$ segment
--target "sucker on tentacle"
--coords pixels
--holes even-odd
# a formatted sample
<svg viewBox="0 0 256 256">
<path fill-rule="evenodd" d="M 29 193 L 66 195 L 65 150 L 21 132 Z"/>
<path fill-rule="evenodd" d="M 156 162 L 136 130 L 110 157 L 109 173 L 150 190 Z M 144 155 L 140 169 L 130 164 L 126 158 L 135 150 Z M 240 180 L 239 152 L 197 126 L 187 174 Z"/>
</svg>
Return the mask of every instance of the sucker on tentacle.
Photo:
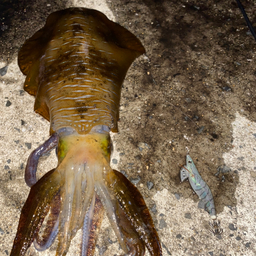
<svg viewBox="0 0 256 256">
<path fill-rule="evenodd" d="M 123 174 L 110 168 L 110 162 L 111 144 L 109 132 L 117 132 L 117 123 L 119 116 L 119 107 L 121 87 L 127 71 L 133 60 L 146 51 L 137 38 L 123 27 L 111 21 L 103 14 L 95 10 L 83 8 L 71 8 L 53 13 L 48 17 L 45 26 L 24 43 L 19 53 L 18 62 L 21 70 L 26 76 L 24 87 L 26 91 L 35 97 L 35 111 L 50 121 L 50 132 L 51 136 L 47 141 L 32 152 L 28 160 L 25 172 L 25 181 L 31 189 L 27 200 L 22 210 L 17 232 L 10 256 L 24 255 L 33 242 L 35 247 L 39 252 L 48 249 L 57 237 L 58 242 L 56 256 L 63 256 L 67 254 L 71 241 L 79 229 L 83 229 L 81 256 L 90 256 L 94 254 L 97 236 L 102 220 L 104 209 L 123 250 L 126 255 L 144 256 L 146 246 L 151 256 L 158 256 L 162 255 L 160 242 L 148 209 L 142 196 L 138 190 Z M 37 181 L 36 174 L 39 158 L 55 147 L 59 165 Z"/>
</svg>

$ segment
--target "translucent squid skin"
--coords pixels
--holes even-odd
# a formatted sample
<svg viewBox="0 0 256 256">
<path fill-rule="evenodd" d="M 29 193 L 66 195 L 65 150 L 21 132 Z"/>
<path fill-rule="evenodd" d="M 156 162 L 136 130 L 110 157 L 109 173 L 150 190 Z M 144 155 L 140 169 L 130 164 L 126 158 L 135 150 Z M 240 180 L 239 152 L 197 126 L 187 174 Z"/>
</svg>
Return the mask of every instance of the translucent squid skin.
<svg viewBox="0 0 256 256">
<path fill-rule="evenodd" d="M 185 181 L 184 180 L 188 179 L 190 184 L 192 188 L 198 196 L 204 203 L 205 205 L 205 209 L 210 215 L 212 219 L 216 219 L 216 212 L 213 197 L 210 188 L 202 178 L 199 173 L 192 159 L 188 154 L 186 157 L 186 165 L 181 168 L 180 173 L 181 182 Z"/>
<path fill-rule="evenodd" d="M 111 143 L 109 132 L 117 132 L 117 123 L 119 116 L 119 107 L 121 86 L 127 71 L 134 59 L 144 53 L 145 49 L 137 38 L 123 27 L 111 21 L 103 14 L 95 10 L 80 8 L 71 8 L 53 13 L 48 17 L 45 26 L 24 43 L 18 55 L 18 62 L 21 70 L 26 76 L 24 87 L 26 91 L 35 97 L 35 111 L 50 121 L 50 131 L 51 137 L 42 145 L 33 151 L 28 160 L 25 172 L 25 181 L 31 188 L 28 198 L 22 210 L 17 232 L 11 253 L 12 256 L 24 255 L 33 242 L 35 247 L 39 252 L 48 249 L 57 237 L 58 243 L 56 255 L 66 255 L 72 239 L 79 229 L 83 228 L 83 236 L 81 244 L 81 256 L 94 254 L 97 236 L 105 210 L 125 255 L 144 255 L 146 246 L 151 256 L 162 255 L 160 242 L 148 209 L 143 198 L 137 188 L 121 173 L 110 168 Z M 50 171 L 37 181 L 36 172 L 39 158 L 54 148 L 57 149 L 58 164 L 56 168 Z"/>
</svg>

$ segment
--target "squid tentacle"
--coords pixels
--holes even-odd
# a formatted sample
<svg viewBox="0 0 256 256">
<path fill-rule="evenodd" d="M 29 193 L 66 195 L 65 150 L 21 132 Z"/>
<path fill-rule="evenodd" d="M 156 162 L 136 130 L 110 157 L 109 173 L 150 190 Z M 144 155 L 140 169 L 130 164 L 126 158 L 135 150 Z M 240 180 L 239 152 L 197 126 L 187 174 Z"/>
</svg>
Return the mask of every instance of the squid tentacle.
<svg viewBox="0 0 256 256">
<path fill-rule="evenodd" d="M 44 175 L 34 186 L 32 186 L 28 197 L 22 209 L 17 232 L 14 242 L 12 250 L 10 255 L 15 256 L 19 255 L 21 256 L 25 255 L 26 252 L 35 238 L 42 224 L 44 219 L 48 212 L 52 201 L 54 197 L 58 192 L 61 185 L 59 174 L 57 170 L 54 169 Z"/>
<path fill-rule="evenodd" d="M 127 218 L 126 219 L 126 224 L 130 222 L 130 233 L 126 237 L 126 241 L 129 241 L 129 236 L 135 235 L 135 244 L 139 245 L 141 241 L 147 248 L 151 256 L 158 256 L 162 255 L 162 252 L 159 238 L 157 233 L 154 227 L 153 221 L 151 217 L 148 209 L 142 196 L 136 187 L 121 173 L 115 170 L 113 170 L 107 175 L 106 179 L 108 186 L 109 190 L 112 191 L 113 196 L 114 196 L 123 212 L 123 219 Z M 130 241 L 130 246 L 133 244 Z M 136 255 L 143 255 L 142 251 L 141 254 Z"/>
<path fill-rule="evenodd" d="M 119 222 L 118 224 L 121 229 L 122 234 L 129 251 L 126 255 L 131 256 L 137 256 L 144 255 L 145 253 L 145 243 L 143 243 L 140 239 L 139 235 L 131 224 L 120 204 L 117 204 L 117 207 L 116 212 L 118 216 Z"/>
<path fill-rule="evenodd" d="M 92 175 L 88 167 L 84 168 L 84 164 L 76 166 L 70 165 L 65 171 L 65 181 L 64 185 L 61 190 L 63 201 L 61 206 L 60 221 L 58 234 L 59 241 L 56 255 L 66 255 L 70 245 L 72 239 L 75 235 L 78 229 L 82 227 L 84 219 L 92 201 L 94 193 L 94 183 Z"/>
<path fill-rule="evenodd" d="M 90 256 L 94 255 L 95 247 L 96 245 L 97 233 L 101 224 L 103 216 L 103 206 L 97 194 L 95 194 L 93 199 L 92 200 L 90 208 L 88 210 L 84 220 L 83 231 L 82 243 L 81 252 L 81 256 Z"/>
<path fill-rule="evenodd" d="M 34 243 L 35 248 L 39 251 L 43 251 L 49 248 L 53 243 L 58 233 L 59 222 L 60 204 L 60 195 L 58 192 L 57 194 L 50 205 L 50 214 L 46 224 L 46 228 L 45 229 L 43 235 L 41 239 L 39 238 L 38 233 L 35 238 Z"/>
<path fill-rule="evenodd" d="M 162 254 L 160 242 L 148 209 L 139 191 L 124 175 L 117 171 L 111 169 L 108 163 L 109 154 L 108 151 L 109 139 L 106 134 L 92 134 L 82 137 L 74 134 L 60 140 L 59 145 L 63 152 L 59 155 L 59 166 L 45 175 L 32 187 L 29 196 L 22 210 L 18 229 L 11 256 L 25 255 L 26 251 L 33 241 L 37 250 L 46 250 L 53 242 L 57 234 L 58 236 L 58 243 L 56 252 L 56 256 L 65 256 L 68 251 L 71 241 L 78 229 L 83 228 L 83 239 L 81 251 L 81 256 L 92 256 L 95 250 L 96 239 L 97 233 L 101 223 L 104 209 L 117 237 L 125 255 L 136 256 L 144 256 L 146 246 L 151 256 L 161 256 Z M 39 238 L 38 233 L 46 216 L 50 210 L 46 224 L 50 226 L 44 230 L 42 239 Z M 105 150 L 101 156 L 102 148 Z"/>
<path fill-rule="evenodd" d="M 40 157 L 49 152 L 57 146 L 58 144 L 59 137 L 57 133 L 54 133 L 50 138 L 32 152 L 29 157 L 27 163 L 25 171 L 25 181 L 28 186 L 31 187 L 37 182 L 36 173 L 39 160 Z"/>
</svg>

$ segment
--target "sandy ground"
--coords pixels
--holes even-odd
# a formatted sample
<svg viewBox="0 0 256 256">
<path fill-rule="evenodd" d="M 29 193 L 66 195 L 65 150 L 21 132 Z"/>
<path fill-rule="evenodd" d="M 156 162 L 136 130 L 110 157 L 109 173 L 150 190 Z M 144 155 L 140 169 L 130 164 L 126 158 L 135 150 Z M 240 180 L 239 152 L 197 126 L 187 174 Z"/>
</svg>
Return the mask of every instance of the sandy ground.
<svg viewBox="0 0 256 256">
<path fill-rule="evenodd" d="M 9 255 L 15 235 L 21 209 L 27 197 L 29 190 L 24 181 L 24 166 L 31 151 L 46 140 L 49 134 L 49 123 L 33 112 L 33 98 L 23 91 L 24 77 L 17 66 L 17 53 L 23 42 L 42 26 L 47 16 L 53 11 L 73 6 L 79 6 L 97 9 L 103 12 L 110 18 L 132 31 L 142 42 L 148 54 L 136 60 L 129 71 L 123 87 L 120 111 L 119 133 L 113 137 L 115 149 L 112 161 L 114 167 L 126 173 L 130 180 L 139 188 L 149 207 L 162 243 L 163 255 L 256 255 L 256 126 L 255 43 L 237 6 L 235 1 L 178 1 L 162 0 L 100 1 L 55 1 L 35 0 L 8 1 L 2 0 L 0 4 L 1 17 L 0 30 L 0 69 L 0 79 L 1 110 L 0 123 L 0 255 Z M 179 176 L 180 167 L 185 163 L 185 156 L 188 150 L 202 176 L 212 190 L 218 215 L 223 233 L 215 236 L 210 230 L 208 213 L 203 210 L 196 195 L 191 189 L 188 182 L 180 183 Z M 97 247 L 96 255 L 118 255 L 122 253 L 106 218 L 101 229 Z M 39 177 L 57 164 L 53 154 L 40 163 Z M 256 3 L 252 0 L 248 0 L 245 4 L 248 15 L 252 22 L 256 22 Z M 80 242 L 78 233 L 71 247 L 68 255 L 79 255 Z M 55 246 L 42 253 L 37 253 L 32 246 L 26 255 L 54 255 Z"/>
</svg>

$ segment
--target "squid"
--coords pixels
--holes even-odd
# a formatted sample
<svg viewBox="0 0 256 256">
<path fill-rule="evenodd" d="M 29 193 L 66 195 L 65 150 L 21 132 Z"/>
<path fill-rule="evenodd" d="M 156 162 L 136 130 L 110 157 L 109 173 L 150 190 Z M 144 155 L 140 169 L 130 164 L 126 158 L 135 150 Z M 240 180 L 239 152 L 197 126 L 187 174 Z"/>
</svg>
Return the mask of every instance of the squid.
<svg viewBox="0 0 256 256">
<path fill-rule="evenodd" d="M 140 256 L 145 254 L 146 248 L 152 256 L 162 256 L 161 244 L 149 211 L 142 196 L 139 191 L 124 175 L 110 167 L 111 144 L 110 131 L 118 132 L 117 122 L 119 117 L 119 106 L 122 83 L 131 64 L 135 59 L 145 52 L 143 45 L 133 34 L 123 27 L 111 21 L 102 13 L 95 10 L 83 8 L 70 8 L 50 14 L 44 27 L 35 33 L 21 48 L 18 55 L 18 64 L 25 77 L 24 90 L 35 97 L 34 111 L 50 122 L 50 138 L 31 153 L 28 159 L 25 171 L 25 182 L 30 188 L 30 192 L 22 209 L 16 236 L 13 243 L 11 256 L 18 256 L 25 255 L 29 247 L 33 244 L 38 251 L 47 250 L 57 238 L 56 256 L 67 254 L 71 242 L 78 230 L 82 228 L 81 256 L 89 256 L 94 255 L 97 236 L 105 211 L 122 249 L 126 255 Z M 37 181 L 36 173 L 40 157 L 49 152 L 55 148 L 58 160 L 57 167 L 47 173 Z"/>
</svg>

